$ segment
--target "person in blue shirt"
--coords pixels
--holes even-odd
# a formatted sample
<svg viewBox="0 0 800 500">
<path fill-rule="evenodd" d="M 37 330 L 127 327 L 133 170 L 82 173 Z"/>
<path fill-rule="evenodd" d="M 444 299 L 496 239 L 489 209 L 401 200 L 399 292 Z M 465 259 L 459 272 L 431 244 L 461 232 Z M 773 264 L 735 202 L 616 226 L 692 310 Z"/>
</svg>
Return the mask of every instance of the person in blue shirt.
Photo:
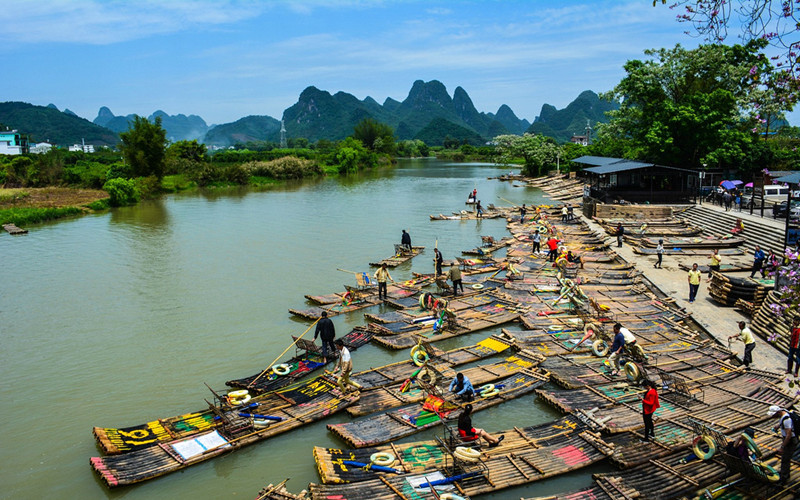
<svg viewBox="0 0 800 500">
<path fill-rule="evenodd" d="M 625 345 L 625 339 L 618 322 L 614 327 L 615 335 L 610 351 L 610 355 L 608 359 L 609 364 L 612 371 L 610 376 L 616 376 L 619 372 L 617 364 L 617 360 Z"/>
<path fill-rule="evenodd" d="M 762 278 L 766 275 L 763 270 L 763 265 L 766 255 L 762 249 L 759 248 L 761 247 L 756 244 L 753 259 L 754 257 L 754 262 L 751 271 L 750 278 L 753 278 L 756 272 L 761 272 Z"/>
<path fill-rule="evenodd" d="M 461 399 L 465 401 L 472 401 L 474 397 L 474 389 L 469 379 L 461 373 L 457 373 L 456 378 L 451 383 L 449 387 L 450 392 L 452 392 Z"/>
</svg>

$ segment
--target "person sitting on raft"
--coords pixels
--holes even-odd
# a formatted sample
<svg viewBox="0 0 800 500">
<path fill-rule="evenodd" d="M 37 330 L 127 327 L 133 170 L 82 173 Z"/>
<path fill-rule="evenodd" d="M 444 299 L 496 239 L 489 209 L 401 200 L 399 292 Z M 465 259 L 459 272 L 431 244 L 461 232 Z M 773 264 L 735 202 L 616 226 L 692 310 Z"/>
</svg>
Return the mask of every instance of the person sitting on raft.
<svg viewBox="0 0 800 500">
<path fill-rule="evenodd" d="M 584 269 L 584 261 L 583 257 L 577 254 L 574 254 L 570 249 L 567 253 L 566 258 L 568 263 L 578 263 L 580 267 L 580 269 Z"/>
<path fill-rule="evenodd" d="M 473 408 L 471 404 L 467 404 L 464 408 L 458 419 L 458 428 L 459 434 L 462 440 L 469 441 L 483 437 L 489 444 L 490 448 L 496 447 L 504 439 L 504 435 L 500 435 L 499 437 L 495 437 L 488 433 L 484 430 L 479 428 L 473 428 L 471 420 L 471 413 Z"/>
<path fill-rule="evenodd" d="M 623 336 L 625 341 L 625 345 L 629 352 L 635 353 L 639 355 L 640 357 L 647 358 L 641 346 L 637 344 L 637 340 L 631 331 L 625 328 L 619 323 L 614 324 L 614 329 L 615 335 L 618 330 Z"/>
<path fill-rule="evenodd" d="M 449 391 L 454 393 L 457 397 L 463 401 L 472 401 L 474 397 L 474 389 L 469 379 L 461 373 L 459 372 L 449 386 Z"/>
</svg>

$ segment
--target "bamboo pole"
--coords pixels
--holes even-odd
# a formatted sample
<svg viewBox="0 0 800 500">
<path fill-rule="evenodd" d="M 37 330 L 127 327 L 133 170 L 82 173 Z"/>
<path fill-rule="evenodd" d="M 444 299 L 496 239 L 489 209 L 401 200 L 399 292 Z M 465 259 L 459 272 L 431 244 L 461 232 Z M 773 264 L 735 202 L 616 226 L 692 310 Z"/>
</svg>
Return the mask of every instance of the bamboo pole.
<svg viewBox="0 0 800 500">
<path fill-rule="evenodd" d="M 290 478 L 288 478 L 274 486 L 270 487 L 269 488 L 265 493 L 257 497 L 256 500 L 262 500 L 268 497 L 269 495 L 278 490 L 286 484 Z"/>
<path fill-rule="evenodd" d="M 296 345 L 297 341 L 301 339 L 315 324 L 319 322 L 321 318 L 318 318 L 295 340 L 277 357 L 270 363 L 268 365 L 252 382 L 247 385 L 247 388 L 249 388 L 265 374 L 269 371 L 276 362 L 291 348 Z"/>
</svg>

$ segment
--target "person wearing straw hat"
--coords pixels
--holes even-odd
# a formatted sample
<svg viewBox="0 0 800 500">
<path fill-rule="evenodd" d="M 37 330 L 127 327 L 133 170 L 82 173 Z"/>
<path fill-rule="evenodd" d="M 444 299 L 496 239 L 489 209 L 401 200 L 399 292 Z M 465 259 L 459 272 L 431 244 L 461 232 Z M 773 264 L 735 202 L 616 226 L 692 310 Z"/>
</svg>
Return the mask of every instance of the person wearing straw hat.
<svg viewBox="0 0 800 500">
<path fill-rule="evenodd" d="M 797 443 L 797 439 L 792 418 L 788 411 L 776 405 L 771 405 L 767 413 L 768 417 L 779 417 L 778 424 L 772 428 L 774 432 L 780 430 L 782 437 L 782 442 L 779 451 L 781 454 L 781 466 L 779 483 L 786 484 L 790 476 L 790 470 L 792 458 Z"/>
</svg>

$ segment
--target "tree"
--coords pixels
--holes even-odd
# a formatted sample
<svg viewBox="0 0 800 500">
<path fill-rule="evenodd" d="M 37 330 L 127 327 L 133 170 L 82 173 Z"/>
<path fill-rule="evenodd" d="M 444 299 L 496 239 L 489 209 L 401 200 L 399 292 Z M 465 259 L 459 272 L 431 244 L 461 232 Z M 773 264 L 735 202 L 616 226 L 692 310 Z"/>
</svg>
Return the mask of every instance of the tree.
<svg viewBox="0 0 800 500">
<path fill-rule="evenodd" d="M 522 136 L 512 135 L 502 135 L 494 138 L 499 157 L 499 161 L 504 164 L 509 164 L 520 157 L 524 163 L 523 174 L 529 176 L 539 176 L 547 168 L 556 166 L 561 150 L 552 138 L 526 133 Z"/>
<path fill-rule="evenodd" d="M 378 153 L 393 154 L 395 150 L 395 142 L 394 131 L 389 125 L 378 122 L 371 118 L 366 118 L 354 126 L 353 137 L 361 142 L 367 148 Z"/>
<path fill-rule="evenodd" d="M 166 133 L 162 126 L 161 116 L 156 117 L 154 123 L 150 122 L 147 118 L 135 115 L 127 131 L 120 133 L 122 143 L 120 147 L 126 162 L 130 164 L 134 175 L 140 177 L 155 176 L 159 178 L 163 177 L 167 142 Z"/>
<path fill-rule="evenodd" d="M 684 10 L 677 17 L 677 21 L 689 24 L 691 28 L 686 34 L 695 33 L 711 43 L 721 43 L 727 39 L 732 23 L 741 26 L 740 39 L 746 42 L 751 40 L 762 39 L 780 51 L 781 55 L 776 57 L 778 72 L 784 74 L 776 78 L 775 83 L 792 87 L 793 101 L 797 99 L 797 80 L 800 63 L 798 56 L 800 49 L 800 3 L 795 0 L 677 0 L 670 8 Z M 666 0 L 662 0 L 662 4 L 666 4 Z M 654 0 L 653 5 L 658 3 Z"/>
<path fill-rule="evenodd" d="M 653 58 L 647 61 L 631 60 L 623 66 L 627 74 L 619 84 L 603 97 L 621 100 L 620 108 L 609 113 L 613 121 L 601 130 L 600 142 L 619 140 L 627 153 L 626 157 L 680 167 L 698 168 L 703 164 L 732 168 L 746 168 L 747 151 L 756 137 L 752 131 L 758 115 L 757 107 L 753 105 L 753 88 L 758 85 L 758 75 L 770 71 L 770 62 L 759 52 L 765 41 L 751 41 L 745 46 L 704 45 L 689 51 L 678 45 L 672 49 L 646 50 L 645 54 Z"/>
</svg>

